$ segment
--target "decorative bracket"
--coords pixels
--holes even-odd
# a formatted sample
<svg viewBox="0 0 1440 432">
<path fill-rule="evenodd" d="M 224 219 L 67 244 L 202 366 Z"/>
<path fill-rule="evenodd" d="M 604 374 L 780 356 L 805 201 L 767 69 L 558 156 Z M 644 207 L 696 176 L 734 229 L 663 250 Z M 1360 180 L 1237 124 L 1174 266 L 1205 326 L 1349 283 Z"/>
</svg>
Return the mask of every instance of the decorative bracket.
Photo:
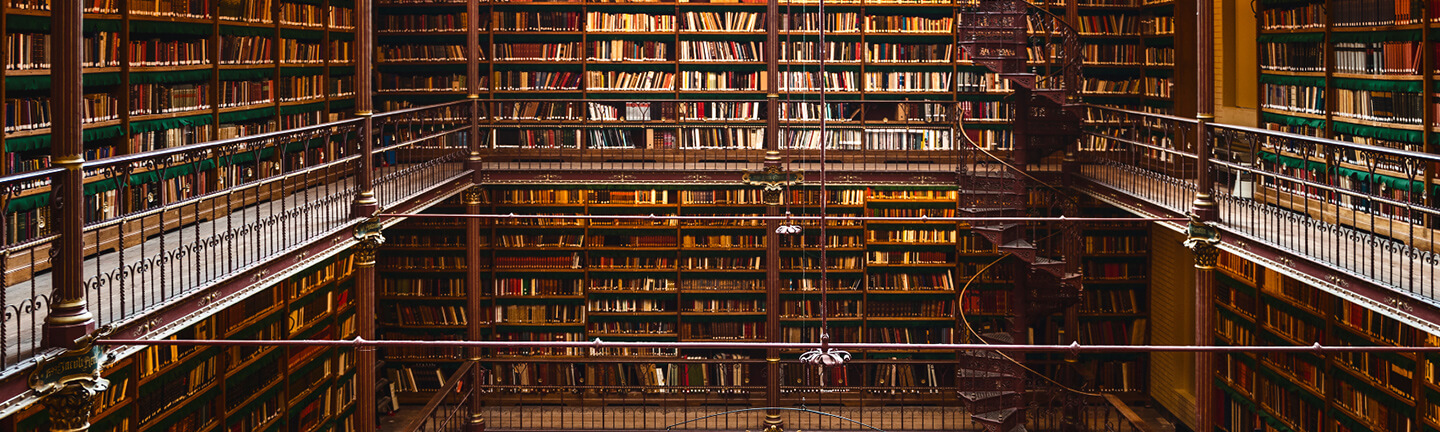
<svg viewBox="0 0 1440 432">
<path fill-rule="evenodd" d="M 1190 219 L 1187 229 L 1188 238 L 1182 244 L 1193 251 L 1195 258 L 1195 267 L 1199 269 L 1215 269 L 1218 260 L 1219 250 L 1217 246 L 1220 242 L 1218 229 L 1210 222 L 1201 220 L 1198 216 L 1192 213 L 1187 213 Z"/>
<path fill-rule="evenodd" d="M 49 411 L 52 431 L 72 431 L 88 429 L 90 419 L 95 409 L 95 396 L 109 388 L 109 381 L 100 376 L 102 367 L 110 361 L 110 356 L 103 347 L 92 344 L 97 339 L 109 336 L 114 330 L 114 326 L 106 325 L 87 335 L 76 340 L 74 348 L 53 356 L 40 359 L 28 380 L 29 387 L 42 396 L 41 402 Z"/>
<path fill-rule="evenodd" d="M 742 182 L 747 185 L 763 187 L 762 198 L 767 205 L 780 205 L 782 201 L 782 193 L 785 186 L 800 184 L 804 178 L 803 173 L 796 171 L 785 171 L 778 166 L 771 165 L 758 172 L 747 172 L 742 175 Z"/>
<path fill-rule="evenodd" d="M 385 237 L 381 234 L 382 226 L 377 218 L 371 217 L 356 227 L 354 237 L 359 243 L 356 255 L 356 265 L 372 265 L 375 263 L 376 255 L 379 246 L 385 242 Z"/>
</svg>

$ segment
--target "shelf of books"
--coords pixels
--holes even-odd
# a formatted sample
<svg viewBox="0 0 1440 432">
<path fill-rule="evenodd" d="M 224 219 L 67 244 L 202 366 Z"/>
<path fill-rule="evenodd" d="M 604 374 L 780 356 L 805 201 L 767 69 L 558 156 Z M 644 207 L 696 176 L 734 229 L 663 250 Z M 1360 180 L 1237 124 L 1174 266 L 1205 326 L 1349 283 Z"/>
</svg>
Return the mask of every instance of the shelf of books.
<svg viewBox="0 0 1440 432">
<path fill-rule="evenodd" d="M 890 222 L 829 219 L 823 240 L 816 220 L 796 221 L 805 231 L 794 235 L 773 234 L 759 221 L 740 218 L 767 213 L 758 189 L 715 185 L 489 186 L 483 211 L 497 213 L 606 216 L 677 215 L 704 217 L 684 220 L 630 219 L 503 219 L 486 226 L 482 249 L 484 311 L 466 313 L 463 222 L 429 219 L 409 221 L 386 232 L 394 241 L 386 245 L 379 258 L 380 287 L 390 309 L 381 311 L 382 330 L 388 337 L 461 338 L 468 320 L 484 316 L 486 329 L 498 340 L 759 341 L 767 339 L 767 313 L 778 314 L 781 341 L 816 342 L 819 336 L 821 267 L 827 270 L 829 297 L 825 305 L 833 342 L 954 343 L 960 316 L 979 329 L 1004 326 L 1013 307 L 1009 298 L 1014 289 L 1008 269 L 983 272 L 962 297 L 958 292 L 968 279 L 1000 255 L 988 242 L 957 222 Z M 1084 342 L 1097 343 L 1143 343 L 1147 313 L 1147 230 L 1118 225 L 1091 231 L 1087 262 L 1096 278 L 1082 307 Z M 953 188 L 847 186 L 824 190 L 800 186 L 787 192 L 792 215 L 816 216 L 823 198 L 830 216 L 955 216 L 958 196 Z M 535 369 L 513 370 L 526 359 L 589 361 L 639 358 L 659 364 L 678 358 L 759 359 L 759 352 L 662 349 L 563 349 L 509 348 L 488 351 L 498 384 L 510 385 L 537 378 Z M 401 388 L 420 393 L 439 387 L 439 378 L 454 369 L 459 352 L 387 350 L 386 361 Z M 1114 391 L 1144 391 L 1144 361 L 1097 359 L 1101 386 Z M 911 349 L 857 353 L 870 360 L 901 359 L 918 363 L 894 376 L 910 376 L 904 382 L 935 382 L 923 362 L 953 359 L 953 352 Z M 769 266 L 777 266 L 781 281 L 778 306 L 767 303 L 766 274 Z M 767 262 L 766 249 L 777 241 L 779 262 Z M 847 381 L 859 386 L 871 379 L 858 376 Z M 824 262 L 818 252 L 822 243 L 828 248 Z"/>
<path fill-rule="evenodd" d="M 1341 353 L 1324 357 L 1305 353 L 1231 353 L 1217 358 L 1216 383 L 1226 416 L 1220 427 L 1226 430 L 1316 430 L 1322 428 L 1350 431 L 1412 430 L 1440 430 L 1435 421 L 1437 388 L 1434 380 L 1435 356 L 1399 352 Z M 1222 345 L 1309 345 L 1317 342 L 1329 346 L 1434 346 L 1438 339 L 1385 316 L 1229 254 L 1222 252 L 1217 278 L 1215 343 Z"/>
<path fill-rule="evenodd" d="M 376 99 L 379 110 L 386 111 L 464 99 L 472 87 L 478 88 L 482 95 L 488 94 L 488 56 L 490 51 L 488 2 L 483 2 L 480 17 L 468 16 L 466 1 L 422 1 L 381 0 L 377 4 L 379 14 L 376 19 Z M 468 30 L 472 28 L 478 28 L 480 35 L 479 61 L 483 62 L 480 83 L 467 83 L 467 68 L 469 60 Z"/>
<path fill-rule="evenodd" d="M 316 121 L 297 122 L 276 110 L 284 104 L 275 89 L 321 103 L 297 117 L 331 119 L 345 111 L 344 101 L 354 90 L 348 83 L 343 91 L 325 92 L 328 83 L 318 75 L 302 84 L 282 79 L 286 68 L 302 65 L 331 70 L 338 77 L 353 75 L 352 46 L 354 22 L 352 0 L 223 0 L 211 8 L 194 3 L 147 0 L 130 1 L 121 8 L 116 0 L 85 1 L 85 118 L 85 155 L 88 160 L 312 124 Z M 49 0 L 6 2 L 4 12 L 6 41 L 16 50 L 8 59 L 3 72 L 6 114 L 3 173 L 12 174 L 49 167 L 50 115 Z"/>
<path fill-rule="evenodd" d="M 354 431 L 354 357 L 350 349 L 315 347 L 219 347 L 153 346 L 106 366 L 103 374 L 111 383 L 109 390 L 101 392 L 90 430 L 106 432 L 203 430 L 252 431 Z M 167 338 L 172 340 L 205 339 L 280 340 L 289 339 L 352 339 L 356 330 L 353 291 L 353 259 L 347 255 L 322 262 L 292 278 L 261 291 Z M 43 430 L 49 418 L 39 403 L 18 416 L 18 430 Z"/>
</svg>

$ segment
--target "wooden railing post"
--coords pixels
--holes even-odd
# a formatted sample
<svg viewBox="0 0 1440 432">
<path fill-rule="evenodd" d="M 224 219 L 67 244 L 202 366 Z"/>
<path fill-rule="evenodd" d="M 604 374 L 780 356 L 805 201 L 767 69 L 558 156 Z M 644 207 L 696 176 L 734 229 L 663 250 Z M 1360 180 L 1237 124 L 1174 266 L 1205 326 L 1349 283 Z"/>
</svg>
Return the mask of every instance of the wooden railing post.
<svg viewBox="0 0 1440 432">
<path fill-rule="evenodd" d="M 52 80 L 51 97 L 52 111 L 52 158 L 54 166 L 66 170 L 54 179 L 51 189 L 52 226 L 57 237 L 54 242 L 52 291 L 49 295 L 49 309 L 43 325 L 43 345 L 50 348 L 73 348 L 76 339 L 92 332 L 96 324 L 85 297 L 83 232 L 85 220 L 83 190 L 83 96 L 82 79 L 83 37 L 82 33 L 83 9 L 80 1 L 53 2 L 51 20 Z"/>
</svg>

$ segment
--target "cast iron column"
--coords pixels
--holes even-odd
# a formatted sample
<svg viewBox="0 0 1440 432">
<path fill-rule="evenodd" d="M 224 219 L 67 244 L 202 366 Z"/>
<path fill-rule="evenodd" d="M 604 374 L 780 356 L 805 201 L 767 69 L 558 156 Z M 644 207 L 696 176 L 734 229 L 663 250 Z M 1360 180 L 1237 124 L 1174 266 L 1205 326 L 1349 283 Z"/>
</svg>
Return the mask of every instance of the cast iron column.
<svg viewBox="0 0 1440 432">
<path fill-rule="evenodd" d="M 374 37 L 372 0 L 355 0 L 354 8 L 356 16 L 355 33 L 355 62 L 356 116 L 364 120 L 359 134 L 361 159 L 355 181 L 359 190 L 352 207 L 352 217 L 368 217 L 378 212 L 378 202 L 375 195 L 373 181 L 374 158 L 372 154 L 374 141 L 373 130 L 373 92 L 372 85 Z"/>
<path fill-rule="evenodd" d="M 779 25 L 779 9 L 778 0 L 767 0 L 765 56 L 767 64 L 766 89 L 767 93 L 765 143 L 765 172 L 775 172 L 781 169 L 779 126 Z M 776 231 L 780 222 L 772 219 L 766 221 L 766 256 L 764 264 L 766 269 L 766 341 L 777 342 L 781 340 L 778 315 L 780 283 L 779 272 L 779 240 Z M 766 350 L 766 405 L 775 408 L 779 403 L 780 370 L 778 349 L 770 348 Z M 778 410 L 767 410 L 764 422 L 764 432 L 779 432 L 784 429 Z M 780 214 L 779 202 L 789 197 L 781 196 L 779 201 L 767 202 L 767 215 L 775 216 Z"/>
<path fill-rule="evenodd" d="M 376 256 L 378 248 L 384 239 L 379 232 L 380 226 L 378 220 L 372 218 L 358 227 L 355 236 L 359 242 L 355 255 L 355 287 L 357 302 L 357 322 L 358 338 L 369 340 L 376 340 L 376 292 Z M 375 346 L 362 346 L 356 348 L 357 378 L 357 432 L 374 432 L 377 428 L 377 389 L 376 382 L 378 378 L 376 350 Z"/>
<path fill-rule="evenodd" d="M 51 224 L 58 236 L 54 241 L 53 282 L 50 305 L 43 327 L 43 344 L 47 347 L 72 348 L 76 339 L 93 331 L 96 323 L 87 306 L 84 289 L 83 198 L 83 133 L 82 129 L 83 105 L 82 71 L 83 43 L 82 27 L 83 13 L 81 1 L 53 1 L 51 19 L 52 87 L 51 91 L 52 117 L 52 158 L 54 167 L 65 169 L 52 181 Z"/>
<path fill-rule="evenodd" d="M 467 97 L 472 100 L 470 119 L 469 155 L 466 161 L 466 168 L 473 171 L 473 182 L 477 183 L 481 181 L 480 171 L 482 138 L 480 132 L 480 118 L 483 107 L 487 108 L 482 112 L 489 113 L 488 105 L 480 100 L 480 55 L 481 55 L 479 34 L 480 12 L 479 0 L 469 0 L 467 4 L 467 41 L 468 45 L 467 68 L 467 82 L 468 92 Z"/>
<path fill-rule="evenodd" d="M 469 318 L 467 322 L 467 339 L 473 341 L 483 340 L 482 327 L 485 324 L 482 299 L 483 291 L 483 254 L 482 244 L 476 240 L 482 237 L 482 224 L 484 220 L 479 218 L 466 218 L 466 235 L 465 239 L 467 267 L 466 295 Z M 466 428 L 466 432 L 482 432 L 485 427 L 484 419 L 481 413 L 483 407 L 479 390 L 483 384 L 483 376 L 480 370 L 479 362 L 482 356 L 482 350 L 478 347 L 469 347 L 466 354 L 469 360 L 476 363 L 472 370 L 472 395 L 470 401 L 471 414 Z M 467 214 L 480 214 L 483 192 L 478 186 L 473 186 L 462 194 Z"/>
<path fill-rule="evenodd" d="M 1209 123 L 1214 119 L 1214 0 L 1196 0 L 1196 61 L 1197 65 L 1196 88 L 1196 110 L 1198 123 L 1196 127 L 1194 148 L 1197 156 L 1196 175 L 1196 194 L 1192 204 L 1194 217 L 1201 223 L 1218 221 L 1218 209 L 1213 197 L 1213 184 L 1210 165 L 1211 147 L 1208 138 Z M 1196 256 L 1195 345 L 1210 345 L 1213 338 L 1213 294 L 1215 281 L 1213 272 L 1217 251 L 1210 244 L 1207 250 L 1195 249 Z M 1211 431 L 1215 423 L 1212 417 L 1212 409 L 1215 403 L 1213 382 L 1213 353 L 1198 352 L 1195 361 L 1196 431 Z"/>
</svg>

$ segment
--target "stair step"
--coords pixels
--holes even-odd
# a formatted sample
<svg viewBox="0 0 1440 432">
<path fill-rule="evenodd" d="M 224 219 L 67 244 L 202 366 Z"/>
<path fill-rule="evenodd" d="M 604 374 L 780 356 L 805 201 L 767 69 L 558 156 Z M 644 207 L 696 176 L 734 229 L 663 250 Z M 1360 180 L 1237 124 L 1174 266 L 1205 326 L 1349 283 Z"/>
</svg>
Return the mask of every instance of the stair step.
<svg viewBox="0 0 1440 432">
<path fill-rule="evenodd" d="M 994 343 L 1007 344 L 1013 344 L 1014 342 L 1013 336 L 1009 333 L 1001 332 L 995 332 L 991 333 L 980 334 L 981 337 Z"/>
<path fill-rule="evenodd" d="M 985 412 L 1020 407 L 1024 407 L 1024 393 L 1016 391 L 961 391 L 958 395 L 965 400 L 969 408 L 973 412 Z"/>
<path fill-rule="evenodd" d="M 1000 246 L 1001 249 L 1021 250 L 1033 250 L 1037 248 L 1027 240 L 1023 239 L 1015 239 Z"/>
<path fill-rule="evenodd" d="M 1016 415 L 1020 410 L 1017 408 L 1005 408 L 1005 409 L 983 412 L 971 415 L 973 419 L 979 422 L 997 425 L 1004 425 L 1008 423 L 1012 426 Z"/>
</svg>

